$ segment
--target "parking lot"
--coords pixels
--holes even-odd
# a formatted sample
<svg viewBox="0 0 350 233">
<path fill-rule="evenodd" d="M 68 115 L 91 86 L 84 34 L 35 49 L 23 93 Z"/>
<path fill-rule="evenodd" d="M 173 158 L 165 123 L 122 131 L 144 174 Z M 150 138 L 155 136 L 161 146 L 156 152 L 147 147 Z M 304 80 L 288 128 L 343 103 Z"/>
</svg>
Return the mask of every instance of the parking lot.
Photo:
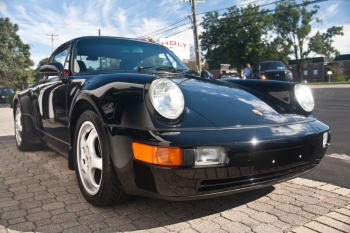
<svg viewBox="0 0 350 233">
<path fill-rule="evenodd" d="M 136 232 L 281 232 L 350 232 L 350 189 L 343 188 L 330 184 L 299 178 L 273 186 L 253 191 L 218 198 L 196 201 L 177 202 L 165 201 L 147 198 L 133 197 L 125 203 L 105 208 L 99 208 L 89 205 L 82 196 L 78 187 L 74 171 L 70 171 L 67 166 L 67 159 L 63 156 L 48 148 L 41 151 L 26 153 L 18 151 L 16 147 L 13 129 L 12 109 L 2 104 L 0 111 L 0 232 L 28 231 L 45 232 L 119 232 L 123 231 Z"/>
</svg>

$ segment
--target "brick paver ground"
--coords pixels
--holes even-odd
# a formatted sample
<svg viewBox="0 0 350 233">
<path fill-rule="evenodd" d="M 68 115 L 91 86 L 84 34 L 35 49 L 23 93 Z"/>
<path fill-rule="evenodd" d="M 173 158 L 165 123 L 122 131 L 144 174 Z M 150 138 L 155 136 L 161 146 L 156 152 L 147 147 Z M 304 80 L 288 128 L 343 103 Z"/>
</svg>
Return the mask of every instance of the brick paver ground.
<svg viewBox="0 0 350 233">
<path fill-rule="evenodd" d="M 17 150 L 13 133 L 13 122 L 10 108 L 0 108 L 0 157 L 0 233 L 8 233 L 17 231 L 24 232 L 120 232 L 128 231 L 133 232 L 263 232 L 292 232 L 296 233 L 309 232 L 350 232 L 350 197 L 349 190 L 329 184 L 299 178 L 273 186 L 257 190 L 229 196 L 205 200 L 181 202 L 165 201 L 147 198 L 133 197 L 125 203 L 105 208 L 99 208 L 89 205 L 82 196 L 78 187 L 74 171 L 68 170 L 66 158 L 48 148 L 37 152 L 24 153 Z"/>
</svg>

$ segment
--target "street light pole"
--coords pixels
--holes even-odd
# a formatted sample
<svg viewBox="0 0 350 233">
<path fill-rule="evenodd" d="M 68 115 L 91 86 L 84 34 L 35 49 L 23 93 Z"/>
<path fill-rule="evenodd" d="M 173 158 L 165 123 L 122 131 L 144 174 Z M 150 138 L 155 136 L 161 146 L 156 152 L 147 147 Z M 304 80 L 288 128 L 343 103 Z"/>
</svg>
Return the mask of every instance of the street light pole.
<svg viewBox="0 0 350 233">
<path fill-rule="evenodd" d="M 197 26 L 196 13 L 196 0 L 191 0 L 192 13 L 193 23 L 193 28 L 194 40 L 195 48 L 196 60 L 197 68 L 200 75 L 201 72 L 201 60 L 199 44 L 199 39 Z"/>
<path fill-rule="evenodd" d="M 180 0 L 180 2 L 188 2 L 191 4 L 192 14 L 192 24 L 194 40 L 195 51 L 196 59 L 196 64 L 199 74 L 201 73 L 201 59 L 200 52 L 199 37 L 197 28 L 196 11 L 196 3 L 200 2 L 204 4 L 204 0 Z"/>
</svg>

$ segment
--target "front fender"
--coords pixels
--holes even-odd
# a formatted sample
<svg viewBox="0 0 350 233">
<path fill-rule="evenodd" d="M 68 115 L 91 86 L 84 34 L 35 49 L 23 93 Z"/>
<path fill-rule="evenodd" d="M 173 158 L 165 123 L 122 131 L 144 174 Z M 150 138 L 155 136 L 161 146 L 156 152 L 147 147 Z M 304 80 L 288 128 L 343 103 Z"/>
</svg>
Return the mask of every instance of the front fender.
<svg viewBox="0 0 350 233">
<path fill-rule="evenodd" d="M 296 83 L 290 82 L 274 81 L 270 80 L 266 81 L 258 80 L 235 80 L 232 79 L 228 80 L 222 80 L 222 82 L 232 84 L 256 96 L 264 101 L 281 114 L 297 114 L 305 116 L 310 116 L 312 113 L 304 111 L 300 106 L 296 99 L 294 89 Z"/>
</svg>

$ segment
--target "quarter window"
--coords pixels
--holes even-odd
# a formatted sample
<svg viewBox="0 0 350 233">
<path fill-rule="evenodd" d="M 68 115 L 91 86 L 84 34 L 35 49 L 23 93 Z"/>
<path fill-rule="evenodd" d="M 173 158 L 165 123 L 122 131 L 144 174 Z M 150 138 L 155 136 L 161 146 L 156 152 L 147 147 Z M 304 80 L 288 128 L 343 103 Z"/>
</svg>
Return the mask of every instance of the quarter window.
<svg viewBox="0 0 350 233">
<path fill-rule="evenodd" d="M 70 59 L 69 52 L 70 47 L 67 47 L 67 48 L 60 52 L 54 57 L 53 62 L 58 62 L 62 64 L 64 68 L 64 76 L 70 75 L 69 74 L 69 63 Z"/>
</svg>

